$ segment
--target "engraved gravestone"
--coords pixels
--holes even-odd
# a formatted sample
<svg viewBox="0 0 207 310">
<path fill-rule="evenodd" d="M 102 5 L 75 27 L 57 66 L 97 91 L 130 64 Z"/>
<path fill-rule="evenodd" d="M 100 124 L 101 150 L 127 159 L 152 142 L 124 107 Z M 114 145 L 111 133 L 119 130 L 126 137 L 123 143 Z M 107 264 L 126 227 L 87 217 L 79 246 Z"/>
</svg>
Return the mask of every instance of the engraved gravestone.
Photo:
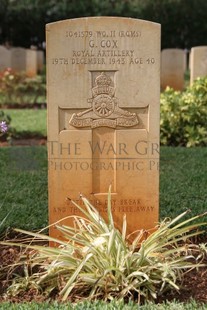
<svg viewBox="0 0 207 310">
<path fill-rule="evenodd" d="M 138 229 L 149 229 L 154 227 L 158 220 L 159 202 L 159 108 L 160 86 L 160 25 L 152 22 L 128 18 L 106 17 L 93 17 L 67 20 L 46 25 L 47 39 L 47 78 L 48 100 L 48 153 L 49 175 L 49 220 L 51 224 L 71 215 L 80 214 L 79 210 L 72 204 L 70 199 L 81 205 L 80 193 L 86 196 L 100 212 L 106 218 L 108 186 L 112 185 L 112 209 L 117 228 L 121 228 L 124 214 L 126 214 L 128 225 L 128 234 Z M 50 230 L 50 236 L 58 236 L 54 225 Z M 61 221 L 71 225 L 71 219 Z"/>
<path fill-rule="evenodd" d="M 192 86 L 192 84 L 196 78 L 200 77 L 204 77 L 207 76 L 207 46 L 197 46 L 199 47 L 194 47 L 191 49 L 190 66 L 190 83 Z"/>
<path fill-rule="evenodd" d="M 173 49 L 166 49 L 162 50 L 161 55 L 161 88 L 164 90 L 167 86 L 171 87 L 176 90 L 183 90 L 184 86 L 184 76 L 186 68 L 187 61 L 187 57 L 185 51 L 181 49 L 171 48 Z"/>
</svg>

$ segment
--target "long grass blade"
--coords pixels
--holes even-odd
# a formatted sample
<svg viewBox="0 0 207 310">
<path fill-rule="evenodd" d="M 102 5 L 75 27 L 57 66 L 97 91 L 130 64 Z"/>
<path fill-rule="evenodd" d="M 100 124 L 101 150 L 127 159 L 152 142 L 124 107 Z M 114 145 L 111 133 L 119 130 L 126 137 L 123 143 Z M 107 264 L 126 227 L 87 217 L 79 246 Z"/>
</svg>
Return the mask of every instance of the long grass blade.
<svg viewBox="0 0 207 310">
<path fill-rule="evenodd" d="M 84 265 L 87 261 L 88 260 L 90 259 L 93 254 L 92 253 L 88 253 L 90 254 L 87 254 L 83 261 L 81 262 L 75 271 L 70 278 L 65 286 L 60 293 L 62 296 L 63 294 L 63 301 L 65 301 L 70 293 L 74 287 L 76 283 L 74 282 Z"/>
<path fill-rule="evenodd" d="M 111 186 L 109 187 L 108 198 L 108 203 L 107 207 L 108 219 L 109 227 L 110 229 L 114 228 L 114 223 L 112 214 L 111 203 Z"/>
</svg>

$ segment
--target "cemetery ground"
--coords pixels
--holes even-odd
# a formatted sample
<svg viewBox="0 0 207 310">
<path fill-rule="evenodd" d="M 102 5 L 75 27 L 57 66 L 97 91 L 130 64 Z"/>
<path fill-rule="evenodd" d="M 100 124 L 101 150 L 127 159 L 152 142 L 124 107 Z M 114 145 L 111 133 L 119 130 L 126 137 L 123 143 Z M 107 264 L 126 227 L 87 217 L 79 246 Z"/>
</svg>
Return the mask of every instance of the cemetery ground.
<svg viewBox="0 0 207 310">
<path fill-rule="evenodd" d="M 48 225 L 47 192 L 47 162 L 46 135 L 46 110 L 41 108 L 34 109 L 12 109 L 4 110 L 6 114 L 11 116 L 11 127 L 15 129 L 12 135 L 16 138 L 8 141 L 1 142 L 0 155 L 0 163 L 1 167 L 0 182 L 1 186 L 0 199 L 1 223 L 0 221 L 1 240 L 21 238 L 14 233 L 13 228 L 19 228 L 31 231 L 37 231 Z M 206 188 L 207 178 L 206 168 L 207 156 L 207 149 L 203 147 L 186 148 L 182 147 L 161 147 L 160 174 L 160 220 L 168 217 L 173 218 L 187 209 L 191 209 L 191 216 L 206 212 L 207 196 Z M 148 304 L 144 305 L 142 310 L 159 309 L 206 309 L 207 301 L 207 281 L 206 268 L 186 273 L 180 293 L 174 292 L 168 293 L 156 301 L 162 305 Z M 65 309 L 65 305 L 43 303 L 45 297 L 30 291 L 24 294 L 6 301 L 21 302 L 22 309 L 36 309 L 37 303 L 41 302 L 37 309 Z M 0 265 L 6 266 L 14 262 L 18 254 L 17 248 L 1 246 Z M 77 304 L 76 309 L 127 309 L 127 305 L 115 303 L 107 306 L 100 301 L 96 303 Z M 1 278 L 1 309 L 11 309 L 11 304 L 5 303 L 3 298 L 5 279 Z M 206 234 L 202 239 L 194 240 L 194 242 L 206 244 Z M 130 304 L 128 309 L 137 309 L 136 305 Z M 23 303 L 33 301 L 35 302 L 29 305 Z M 18 305 L 12 309 L 19 309 Z"/>
<path fill-rule="evenodd" d="M 61 166 L 66 158 L 57 156 L 57 160 L 64 159 L 60 163 L 60 172 L 47 167 L 46 131 L 40 119 L 45 119 L 45 111 L 34 113 L 38 117 L 35 122 L 24 112 L 9 111 L 17 121 L 12 121 L 8 132 L 9 140 L 3 142 L 0 154 L 2 158 L 2 193 L 0 229 L 2 234 L 1 251 L 0 288 L 2 307 L 9 307 L 16 302 L 21 304 L 32 301 L 49 309 L 48 300 L 55 304 L 50 307 L 59 308 L 58 302 L 81 302 L 76 307 L 89 308 L 140 308 L 130 302 L 130 298 L 141 305 L 142 309 L 158 308 L 205 309 L 207 304 L 206 277 L 207 246 L 206 239 L 206 148 L 161 147 L 161 169 L 138 169 L 140 173 L 132 172 L 129 168 L 111 176 L 109 171 L 101 171 L 98 165 L 91 164 L 90 171 L 85 171 L 81 168 L 70 174 Z M 48 140 L 68 143 L 70 138 L 72 142 L 78 137 L 79 142 L 87 142 L 86 137 L 92 134 L 92 147 L 99 138 L 107 140 L 114 147 L 123 133 L 125 143 L 130 137 L 130 145 L 140 142 L 156 142 L 157 147 L 160 139 L 164 145 L 195 146 L 206 146 L 206 114 L 205 107 L 206 87 L 192 88 L 189 96 L 189 90 L 179 93 L 169 90 L 161 100 L 161 123 L 159 122 L 160 60 L 160 25 L 140 20 L 128 20 L 127 27 L 130 36 L 119 35 L 126 32 L 126 19 L 118 19 L 104 18 L 70 20 L 60 23 L 47 24 L 47 56 Z M 115 206 L 116 225 L 120 224 L 119 218 L 122 201 L 124 206 L 122 211 L 127 213 L 127 222 L 123 219 L 122 233 L 115 229 L 112 215 L 108 209 L 108 225 L 102 220 L 98 211 L 86 202 L 86 209 L 79 208 L 90 221 L 75 216 L 76 227 L 55 227 L 46 241 L 58 236 L 56 228 L 65 233 L 69 243 L 60 240 L 60 248 L 49 247 L 47 242 L 43 241 L 41 250 L 36 239 L 32 241 L 15 231 L 14 227 L 28 230 L 32 236 L 48 224 L 48 200 L 49 202 L 49 224 L 68 214 L 74 215 L 76 208 L 71 208 L 71 198 L 75 200 L 79 191 L 96 198 L 93 203 L 101 205 L 103 213 L 108 183 L 112 183 L 112 192 L 117 194 L 114 200 L 119 208 Z M 45 87 L 44 78 L 30 79 L 7 68 L 1 75 L 2 80 L 0 101 L 4 101 L 4 109 L 9 103 L 13 109 L 17 103 L 26 108 L 28 103 L 27 93 L 31 89 L 35 99 L 29 102 L 34 109 L 39 96 L 45 95 Z M 134 229 L 154 226 L 157 217 L 151 217 L 149 212 L 158 211 L 158 184 L 159 174 L 161 179 L 160 186 L 160 216 L 161 224 L 149 236 L 145 230 L 129 246 L 126 240 L 126 225 Z M 186 227 L 187 221 L 183 221 L 177 216 L 183 212 L 191 218 L 195 215 L 197 224 Z M 117 40 L 101 40 L 106 32 L 101 31 L 101 36 L 97 35 L 97 28 L 105 31 L 114 26 L 112 34 Z M 93 49 L 92 54 L 87 54 L 83 61 L 76 52 L 83 50 L 86 46 Z M 68 27 L 86 29 L 86 24 L 89 31 L 80 32 L 84 35 L 76 38 L 77 32 L 68 32 Z M 104 156 L 96 157 L 93 149 L 89 149 L 89 160 L 100 163 Z M 100 302 L 123 296 L 124 300 L 104 305 Z M 15 247 L 16 242 L 33 242 L 25 249 Z M 199 268 L 193 268 L 183 274 L 183 269 L 201 262 L 205 263 Z M 68 58 L 56 58 L 62 50 L 67 50 Z M 118 53 L 104 53 L 106 48 L 117 48 Z M 140 56 L 134 46 L 138 39 L 141 50 Z M 67 78 L 63 73 L 62 60 L 67 66 Z M 195 230 L 202 225 L 204 232 L 201 236 Z M 118 103 L 119 99 L 126 103 L 126 111 Z M 89 297 L 93 300 L 99 298 L 98 304 L 88 303 Z M 179 292 L 172 291 L 172 287 L 176 288 L 175 279 L 180 288 Z M 138 74 L 137 65 L 141 65 L 143 74 Z M 66 32 L 67 40 L 62 40 L 63 28 Z M 134 33 L 135 24 L 143 30 Z M 122 55 L 124 60 L 114 59 L 115 55 Z M 151 161 L 149 154 L 140 154 L 146 156 L 146 162 Z M 80 81 L 81 93 L 75 90 Z M 89 132 L 79 131 L 86 127 L 90 127 Z M 128 107 L 133 107 L 135 113 L 129 113 Z M 164 290 L 166 284 L 170 284 L 171 290 Z M 138 157 L 131 154 L 130 162 Z M 10 123 L 10 116 L 2 120 Z M 133 128 L 133 135 L 125 130 Z M 110 125 L 116 128 L 104 130 Z M 96 45 L 91 37 L 98 39 Z M 47 196 L 47 183 L 49 183 L 49 192 Z M 96 70 L 89 71 L 90 65 Z M 149 93 L 147 85 L 152 85 Z M 177 217 L 173 223 L 169 219 Z M 173 226 L 179 219 L 181 223 Z M 113 70 L 116 63 L 117 73 Z M 148 40 L 150 34 L 154 40 Z M 112 165 L 112 170 L 119 170 Z M 15 98 L 12 90 L 16 90 Z M 92 104 L 88 110 L 88 102 Z M 116 180 L 119 185 L 115 189 Z M 54 221 L 50 214 L 54 213 Z M 97 197 L 94 193 L 103 195 Z M 19 259 L 19 264 L 13 264 Z M 144 236 L 148 237 L 142 242 Z"/>
<path fill-rule="evenodd" d="M 0 152 L 1 174 L 0 173 L 1 182 L 0 200 L 1 202 L 1 239 L 10 239 L 21 238 L 11 229 L 19 228 L 31 231 L 37 231 L 47 226 L 47 153 L 46 146 L 42 145 L 36 145 L 32 139 L 29 146 L 16 145 L 1 147 Z M 167 217 L 173 218 L 187 209 L 192 209 L 191 215 L 201 214 L 206 211 L 207 194 L 206 190 L 207 176 L 206 170 L 207 152 L 207 148 L 197 147 L 193 148 L 175 147 L 161 147 L 160 176 L 160 218 L 163 219 Z M 170 291 L 156 301 L 162 305 L 148 304 L 139 309 L 184 309 L 205 309 L 207 302 L 207 280 L 206 267 L 199 270 L 194 270 L 186 273 L 181 288 L 180 293 Z M 24 136 L 24 128 L 29 129 L 30 137 L 36 137 L 44 140 L 46 129 L 46 111 L 41 109 L 36 111 L 30 110 L 9 110 L 13 124 L 19 134 Z M 23 303 L 33 301 L 41 304 L 38 309 L 65 309 L 64 304 L 48 305 L 44 297 L 40 294 L 36 294 L 33 290 L 26 293 L 6 300 L 8 302 L 19 302 Z M 1 266 L 6 266 L 14 262 L 18 254 L 18 248 L 1 246 L 0 263 Z M 101 301 L 96 303 L 77 304 L 76 309 L 107 309 L 111 309 L 109 303 L 108 308 Z M 5 278 L 1 278 L 1 309 L 11 308 L 11 304 L 4 303 L 3 295 L 5 287 Z M 127 305 L 115 303 L 113 309 L 127 309 Z M 194 242 L 206 243 L 206 234 L 200 239 L 194 240 Z M 29 305 L 25 305 L 25 309 L 36 309 L 36 303 Z M 137 309 L 137 305 L 131 304 L 128 309 Z M 21 308 L 24 309 L 24 303 Z"/>
</svg>

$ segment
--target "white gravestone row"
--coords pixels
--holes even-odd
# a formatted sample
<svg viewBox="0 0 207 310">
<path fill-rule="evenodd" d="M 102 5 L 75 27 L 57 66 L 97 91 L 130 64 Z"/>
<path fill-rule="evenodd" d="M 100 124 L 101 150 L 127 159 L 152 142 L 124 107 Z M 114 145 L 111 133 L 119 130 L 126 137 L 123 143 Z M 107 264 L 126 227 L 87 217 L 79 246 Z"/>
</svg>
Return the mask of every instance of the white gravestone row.
<svg viewBox="0 0 207 310">
<path fill-rule="evenodd" d="M 183 90 L 185 85 L 184 75 L 186 71 L 187 67 L 187 55 L 186 50 L 180 49 L 175 49 L 166 49 L 162 50 L 161 55 L 161 89 L 164 90 L 168 86 L 173 88 L 176 90 Z M 190 51 L 189 69 L 190 71 L 190 84 L 192 85 L 196 78 L 203 77 L 207 76 L 207 46 L 198 46 L 196 47 L 192 47 Z"/>
<path fill-rule="evenodd" d="M 26 72 L 27 75 L 31 77 L 36 75 L 37 73 L 42 71 L 44 62 L 44 55 L 43 51 L 38 51 L 30 49 L 20 48 L 21 47 L 16 48 L 13 48 L 9 49 L 3 46 L 0 46 L 0 71 L 2 71 L 6 69 L 6 68 L 10 68 L 18 72 L 22 71 Z"/>
</svg>

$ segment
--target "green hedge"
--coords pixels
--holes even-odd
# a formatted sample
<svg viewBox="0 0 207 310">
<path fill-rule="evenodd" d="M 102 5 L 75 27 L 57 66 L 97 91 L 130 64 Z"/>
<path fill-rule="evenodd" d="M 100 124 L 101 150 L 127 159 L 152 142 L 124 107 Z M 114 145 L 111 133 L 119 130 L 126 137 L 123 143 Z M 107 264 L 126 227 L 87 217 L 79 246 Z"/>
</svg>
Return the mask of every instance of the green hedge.
<svg viewBox="0 0 207 310">
<path fill-rule="evenodd" d="M 167 87 L 165 91 L 161 95 L 161 111 L 160 134 L 161 145 L 182 146 L 207 146 L 207 77 L 205 78 L 199 78 L 194 82 L 192 86 L 187 87 L 185 91 L 181 92 L 179 91 L 175 91 L 171 88 Z"/>
</svg>

